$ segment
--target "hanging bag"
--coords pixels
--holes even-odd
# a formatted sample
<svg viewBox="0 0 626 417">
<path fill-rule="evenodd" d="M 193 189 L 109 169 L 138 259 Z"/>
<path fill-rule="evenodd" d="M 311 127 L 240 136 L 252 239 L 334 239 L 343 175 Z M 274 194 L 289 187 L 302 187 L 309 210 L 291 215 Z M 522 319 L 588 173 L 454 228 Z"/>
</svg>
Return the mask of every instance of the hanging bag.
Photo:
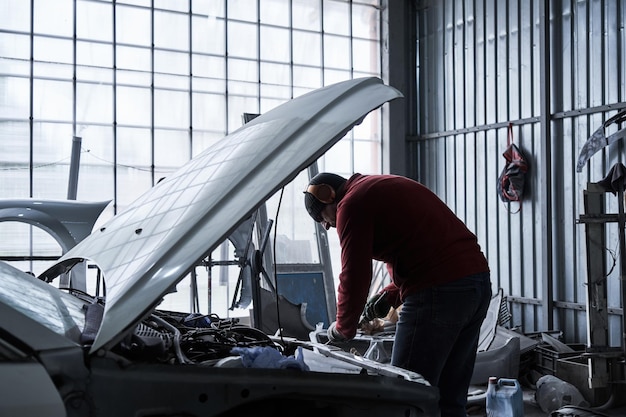
<svg viewBox="0 0 626 417">
<path fill-rule="evenodd" d="M 525 176 L 528 170 L 528 163 L 522 152 L 515 144 L 513 138 L 512 123 L 509 123 L 507 137 L 507 147 L 503 155 L 506 161 L 505 165 L 497 181 L 497 190 L 501 200 L 504 202 L 521 202 L 524 193 L 525 183 Z"/>
</svg>

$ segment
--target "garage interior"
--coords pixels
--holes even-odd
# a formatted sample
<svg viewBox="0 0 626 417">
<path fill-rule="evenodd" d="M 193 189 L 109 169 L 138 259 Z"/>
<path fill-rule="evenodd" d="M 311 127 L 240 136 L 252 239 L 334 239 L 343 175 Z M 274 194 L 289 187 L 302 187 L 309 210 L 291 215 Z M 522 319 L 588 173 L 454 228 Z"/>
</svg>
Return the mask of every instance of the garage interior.
<svg viewBox="0 0 626 417">
<path fill-rule="evenodd" d="M 435 192 L 477 236 L 490 265 L 493 292 L 499 295 L 490 341 L 502 337 L 502 345 L 485 345 L 483 389 L 494 367 L 524 385 L 526 416 L 549 416 L 536 400 L 538 377 L 549 374 L 574 386 L 594 415 L 624 416 L 626 339 L 623 308 L 626 297 L 626 237 L 624 143 L 626 112 L 626 6 L 619 0 L 204 0 L 55 0 L 0 0 L 0 127 L 1 155 L 0 259 L 37 275 L 77 242 L 62 240 L 35 218 L 25 222 L 15 213 L 15 204 L 41 199 L 93 203 L 89 229 L 123 211 L 134 199 L 207 147 L 254 117 L 310 90 L 348 79 L 373 76 L 398 89 L 405 98 L 391 101 L 351 132 L 289 186 L 285 217 L 298 219 L 300 193 L 309 177 L 320 171 L 399 174 L 416 179 Z M 307 303 L 311 324 L 332 322 L 339 248 L 332 236 L 319 237 L 323 230 L 299 230 L 283 230 L 291 239 L 267 247 L 289 247 L 289 256 L 262 252 L 267 276 L 280 281 L 290 303 Z M 231 292 L 211 292 L 211 281 L 230 280 L 222 275 L 237 263 L 228 259 L 246 249 L 246 236 L 231 236 L 231 245 L 198 266 L 199 275 L 210 287 L 201 295 L 193 272 L 182 302 L 204 313 L 246 303 Z M 504 152 L 511 143 L 517 145 L 527 164 L 520 201 L 503 201 L 497 186 L 506 163 Z M 266 231 L 279 203 L 275 197 L 259 211 L 258 226 Z M 469 415 L 485 415 L 484 396 L 470 400 Z M 303 235 L 317 236 L 314 256 L 299 246 Z M 389 279 L 380 271 L 371 289 L 376 292 Z M 85 282 L 96 276 L 89 269 Z"/>
</svg>

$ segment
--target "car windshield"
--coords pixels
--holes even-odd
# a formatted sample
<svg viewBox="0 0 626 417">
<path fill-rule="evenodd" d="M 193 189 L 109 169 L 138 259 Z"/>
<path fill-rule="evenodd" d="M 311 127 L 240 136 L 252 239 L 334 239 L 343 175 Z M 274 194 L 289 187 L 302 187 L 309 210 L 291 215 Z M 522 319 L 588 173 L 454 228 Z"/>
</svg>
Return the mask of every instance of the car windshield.
<svg viewBox="0 0 626 417">
<path fill-rule="evenodd" d="M 60 335 L 63 335 L 78 343 L 80 335 L 85 323 L 84 312 L 84 302 L 77 298 L 65 293 L 51 285 L 44 282 L 5 263 L 0 261 L 0 303 L 8 305 Z"/>
</svg>

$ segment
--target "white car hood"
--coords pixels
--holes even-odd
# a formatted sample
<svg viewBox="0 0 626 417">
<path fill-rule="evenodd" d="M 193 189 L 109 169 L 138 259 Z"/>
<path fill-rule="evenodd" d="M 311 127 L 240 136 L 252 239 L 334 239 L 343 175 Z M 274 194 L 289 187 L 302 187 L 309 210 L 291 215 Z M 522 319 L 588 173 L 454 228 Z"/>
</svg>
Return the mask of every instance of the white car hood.
<svg viewBox="0 0 626 417">
<path fill-rule="evenodd" d="M 319 89 L 285 103 L 253 120 L 207 149 L 140 197 L 130 206 L 65 254 L 58 263 L 41 275 L 47 276 L 60 271 L 78 259 L 88 259 L 96 263 L 103 272 L 106 284 L 106 299 L 104 317 L 90 352 L 117 343 L 129 329 L 155 306 L 167 292 L 189 272 L 195 264 L 222 243 L 236 227 L 268 198 L 324 153 L 372 110 L 401 95 L 397 90 L 383 84 L 379 78 L 360 78 Z"/>
</svg>

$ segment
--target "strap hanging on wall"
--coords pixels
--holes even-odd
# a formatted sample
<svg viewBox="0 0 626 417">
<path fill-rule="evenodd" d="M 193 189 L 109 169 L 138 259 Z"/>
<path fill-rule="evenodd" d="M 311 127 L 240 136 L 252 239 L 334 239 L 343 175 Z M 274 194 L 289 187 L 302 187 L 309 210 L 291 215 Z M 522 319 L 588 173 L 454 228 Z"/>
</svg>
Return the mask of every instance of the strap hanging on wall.
<svg viewBox="0 0 626 417">
<path fill-rule="evenodd" d="M 509 123 L 507 131 L 507 147 L 503 155 L 506 160 L 505 166 L 498 178 L 497 185 L 498 194 L 503 202 L 521 202 L 524 193 L 525 183 L 525 177 L 529 167 L 527 160 L 519 148 L 515 145 L 513 135 L 512 123 Z"/>
</svg>

